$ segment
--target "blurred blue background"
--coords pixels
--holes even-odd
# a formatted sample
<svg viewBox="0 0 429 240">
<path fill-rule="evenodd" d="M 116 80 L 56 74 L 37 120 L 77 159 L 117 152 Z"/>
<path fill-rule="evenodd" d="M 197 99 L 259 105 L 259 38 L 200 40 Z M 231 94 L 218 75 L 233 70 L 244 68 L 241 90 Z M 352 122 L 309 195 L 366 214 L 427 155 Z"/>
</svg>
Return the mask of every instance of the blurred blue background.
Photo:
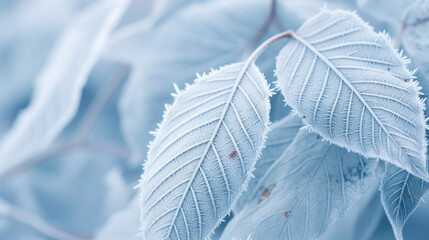
<svg viewBox="0 0 429 240">
<path fill-rule="evenodd" d="M 12 174 L 0 175 L 0 240 L 55 239 L 59 236 L 63 239 L 137 239 L 139 210 L 137 204 L 136 192 L 133 188 L 137 185 L 150 136 L 147 131 L 156 129 L 156 122 L 160 122 L 164 104 L 173 101 L 170 97 L 174 81 L 181 87 L 193 80 L 196 72 L 206 72 L 213 68 L 242 59 L 248 53 L 242 50 L 260 28 L 269 11 L 270 1 L 264 0 L 248 5 L 245 1 L 231 0 L 220 0 L 222 7 L 214 8 L 214 0 L 162 0 L 155 9 L 153 0 L 136 0 L 128 2 L 109 34 L 104 35 L 104 42 L 88 73 L 82 77 L 87 79 L 79 97 L 76 111 L 50 143 L 25 157 L 22 161 L 31 161 L 31 165 L 19 165 Z M 115 0 L 90 1 L 86 0 L 0 0 L 0 139 L 3 144 L 19 115 L 32 104 L 38 77 L 45 71 L 63 33 L 94 5 Z M 260 42 L 280 31 L 297 28 L 304 20 L 317 12 L 326 2 L 317 0 L 295 1 L 280 0 L 276 10 L 278 23 L 270 26 L 255 42 Z M 364 7 L 370 11 L 362 11 L 360 7 L 372 1 L 329 0 L 328 8 L 343 8 L 355 10 L 378 30 L 386 29 L 394 37 L 398 32 L 399 21 L 392 21 L 388 15 L 394 15 L 402 8 L 387 0 L 383 12 L 377 12 L 376 8 Z M 407 223 L 404 231 L 405 239 L 415 240 L 429 239 L 429 203 L 422 203 Z M 372 218 L 377 218 L 373 224 L 373 230 L 367 239 L 394 239 L 391 227 L 377 200 L 368 208 L 361 208 Z M 273 79 L 273 57 L 283 44 L 279 42 L 262 56 L 259 64 L 271 83 Z M 281 95 L 273 98 L 272 121 L 281 119 L 289 110 L 283 106 Z M 215 21 L 219 18 L 237 22 L 235 26 L 224 26 L 223 31 Z M 85 141 L 75 146 L 66 145 L 79 137 L 84 131 Z M 62 65 L 58 61 L 58 68 L 79 67 L 79 60 L 74 59 L 71 65 Z M 240 22 L 239 18 L 245 16 L 253 18 L 252 24 Z M 41 124 L 37 120 L 27 123 L 29 127 L 40 128 Z M 17 149 L 25 153 L 32 146 L 24 144 Z M 75 81 L 66 74 L 57 81 Z M 46 108 L 54 108 L 55 99 L 47 102 Z M 211 45 L 216 42 L 226 44 L 225 49 Z M 356 239 L 345 232 L 340 239 Z M 2 163 L 14 160 L 7 157 L 0 159 L 0 170 Z M 239 31 L 236 36 L 226 35 L 232 31 Z M 66 144 L 65 149 L 55 149 L 62 144 Z M 98 25 L 99 18 L 90 21 Z M 254 49 L 258 44 L 252 44 L 249 49 Z M 48 224 L 55 229 L 47 228 L 44 224 Z M 259 4 L 261 8 L 251 8 Z M 77 28 L 77 32 L 86 30 Z"/>
</svg>

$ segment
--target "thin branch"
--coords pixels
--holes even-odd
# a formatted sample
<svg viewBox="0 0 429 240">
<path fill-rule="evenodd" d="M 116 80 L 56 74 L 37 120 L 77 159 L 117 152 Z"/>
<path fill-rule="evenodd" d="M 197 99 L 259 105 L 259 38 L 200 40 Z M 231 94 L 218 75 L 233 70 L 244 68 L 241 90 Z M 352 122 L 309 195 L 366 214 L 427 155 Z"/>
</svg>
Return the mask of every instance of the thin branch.
<svg viewBox="0 0 429 240">
<path fill-rule="evenodd" d="M 52 145 L 44 151 L 26 160 L 21 163 L 16 165 L 6 172 L 0 174 L 0 181 L 4 181 L 37 165 L 55 157 L 71 152 L 76 150 L 85 148 L 89 150 L 93 150 L 98 152 L 103 153 L 122 159 L 126 160 L 130 158 L 129 152 L 125 149 L 115 144 L 106 142 L 88 141 L 83 141 L 79 142 L 75 141 L 71 141 L 69 142 L 57 143 Z"/>
<path fill-rule="evenodd" d="M 264 35 L 267 31 L 272 21 L 275 20 L 276 2 L 276 0 L 271 0 L 270 10 L 268 16 L 261 27 L 258 31 L 248 43 L 244 46 L 243 51 L 243 58 L 246 58 L 251 52 L 257 43 L 262 39 Z"/>
<path fill-rule="evenodd" d="M 417 21 L 409 23 L 403 22 L 401 25 L 399 33 L 395 41 L 394 47 L 397 49 L 400 47 L 402 40 L 403 35 L 405 31 L 408 27 L 413 27 L 422 24 L 424 24 L 429 21 L 429 16 L 428 18 L 420 19 L 417 20 Z"/>
<path fill-rule="evenodd" d="M 0 213 L 11 219 L 15 221 L 26 225 L 51 238 L 61 240 L 83 240 L 87 238 L 82 238 L 74 236 L 59 229 L 51 225 L 36 215 L 25 211 L 16 207 L 12 206 L 2 199 L 0 197 Z"/>
<path fill-rule="evenodd" d="M 25 160 L 9 169 L 9 170 L 0 174 L 0 181 L 3 181 L 22 172 L 39 164 L 47 160 L 57 156 L 71 151 L 79 147 L 80 147 L 80 143 L 71 141 L 73 142 L 58 143 L 52 144 L 49 148 L 42 152 L 26 160 Z"/>
<path fill-rule="evenodd" d="M 130 157 L 129 151 L 126 149 L 119 146 L 118 145 L 106 142 L 86 141 L 84 145 L 82 145 L 86 148 L 111 155 L 121 159 L 129 159 Z"/>
<path fill-rule="evenodd" d="M 102 88 L 96 98 L 91 105 L 82 121 L 75 137 L 69 141 L 57 143 L 53 143 L 49 148 L 38 154 L 34 155 L 18 164 L 6 172 L 0 174 L 0 181 L 5 180 L 37 165 L 47 160 L 55 157 L 84 147 L 98 151 L 101 151 L 112 155 L 122 159 L 130 159 L 127 150 L 110 143 L 105 143 L 89 142 L 88 137 L 92 129 L 103 110 L 113 95 L 122 83 L 129 71 L 129 67 L 124 67 L 111 76 L 109 83 Z"/>
<path fill-rule="evenodd" d="M 91 105 L 87 111 L 87 113 L 81 123 L 75 139 L 78 141 L 83 141 L 87 139 L 92 129 L 103 110 L 113 95 L 119 87 L 124 80 L 126 76 L 129 72 L 129 67 L 123 67 L 112 76 L 108 84 L 105 85 L 100 91 L 96 98 Z"/>
</svg>

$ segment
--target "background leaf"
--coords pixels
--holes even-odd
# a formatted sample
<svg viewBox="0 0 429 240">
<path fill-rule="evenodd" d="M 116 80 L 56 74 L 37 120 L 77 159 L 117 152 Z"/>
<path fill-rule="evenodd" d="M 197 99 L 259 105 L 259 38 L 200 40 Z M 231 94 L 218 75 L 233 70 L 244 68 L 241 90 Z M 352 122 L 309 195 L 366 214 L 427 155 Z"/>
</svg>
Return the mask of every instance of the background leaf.
<svg viewBox="0 0 429 240">
<path fill-rule="evenodd" d="M 309 133 L 305 130 L 301 130 L 292 143 L 280 157 L 281 159 L 272 173 L 268 174 L 262 183 L 261 199 L 249 202 L 243 210 L 234 217 L 225 230 L 221 239 L 229 239 L 233 238 L 240 239 L 314 239 L 320 236 L 327 228 L 331 224 L 349 208 L 358 201 L 374 180 L 374 173 L 378 162 L 374 159 L 365 159 L 358 154 L 349 152 L 345 149 L 321 140 L 318 135 Z M 270 193 L 266 194 L 265 188 L 270 189 Z"/>
<path fill-rule="evenodd" d="M 117 212 L 111 216 L 107 222 L 99 231 L 96 236 L 95 240 L 125 240 L 123 239 L 132 240 L 136 240 L 141 238 L 138 237 L 140 225 L 140 219 L 139 197 L 137 194 L 129 203 L 127 207 L 122 210 Z"/>
<path fill-rule="evenodd" d="M 412 4 L 416 0 L 396 0 L 395 4 L 391 4 L 391 1 L 387 0 L 356 0 L 357 8 L 361 11 L 367 13 L 376 20 L 380 21 L 384 25 L 384 29 L 389 28 L 391 34 L 398 34 L 400 29 L 401 21 L 401 17 L 405 9 Z"/>
<path fill-rule="evenodd" d="M 390 164 L 386 164 L 386 170 L 380 186 L 381 196 L 381 200 L 387 216 L 392 225 L 396 239 L 403 239 L 402 233 L 403 227 L 408 218 L 415 210 L 419 204 L 423 196 L 426 192 L 429 186 L 426 182 L 395 166 Z"/>
<path fill-rule="evenodd" d="M 135 49 L 139 49 L 143 45 L 142 40 L 145 42 L 150 39 L 154 29 L 169 19 L 174 18 L 177 13 L 190 5 L 200 2 L 208 1 L 210 0 L 157 0 L 152 3 L 151 9 L 148 14 L 144 19 L 127 25 L 117 30 L 109 41 L 108 46 L 104 52 L 104 56 L 129 63 L 137 61 L 140 57 L 135 54 Z"/>
<path fill-rule="evenodd" d="M 383 207 L 380 201 L 380 196 L 378 191 L 380 178 L 379 176 L 384 170 L 384 165 L 380 162 L 376 172 L 376 179 L 372 182 L 370 187 L 353 207 L 349 210 L 333 224 L 328 229 L 322 236 L 320 240 L 368 240 L 373 239 L 374 232 L 376 231 L 378 226 L 384 215 Z"/>
<path fill-rule="evenodd" d="M 419 95 L 418 83 L 412 80 L 413 76 L 406 68 L 406 62 L 393 50 L 384 34 L 377 34 L 354 13 L 338 10 L 334 11 L 324 10 L 319 14 L 306 21 L 279 54 L 276 69 L 279 81 L 277 86 L 281 89 L 287 103 L 305 118 L 304 122 L 315 131 L 333 143 L 368 157 L 379 157 L 396 165 L 422 178 L 429 179 L 426 169 L 426 149 L 424 107 Z"/>
<path fill-rule="evenodd" d="M 66 0 L 61 2 L 54 0 L 35 0 L 33 1 L 14 1 L 8 4 L 4 4 L 0 6 L 0 42 L 0 133 L 1 137 L 12 126 L 17 114 L 28 102 L 31 94 L 34 77 L 40 70 L 45 62 L 55 41 L 72 17 L 73 13 L 77 10 L 77 1 Z M 52 8 L 57 11 L 48 11 Z"/>
<path fill-rule="evenodd" d="M 224 67 L 197 80 L 195 84 L 187 87 L 184 91 L 178 91 L 177 97 L 172 106 L 168 106 L 162 122 L 148 153 L 148 159 L 141 182 L 142 229 L 144 238 L 201 239 L 207 237 L 230 211 L 249 180 L 255 163 L 260 154 L 268 128 L 269 116 L 269 97 L 270 91 L 263 76 L 254 64 L 239 63 Z"/>
<path fill-rule="evenodd" d="M 268 135 L 268 140 L 262 153 L 263 157 L 256 162 L 255 169 L 253 173 L 254 177 L 250 181 L 246 191 L 242 195 L 239 199 L 234 209 L 234 212 L 239 212 L 249 202 L 261 199 L 261 191 L 266 192 L 268 195 L 272 189 L 268 188 L 264 189 L 261 185 L 267 176 L 268 177 L 276 169 L 278 164 L 283 160 L 282 155 L 293 141 L 299 130 L 303 125 L 302 120 L 295 114 L 292 113 L 283 119 L 271 125 L 271 130 Z"/>
<path fill-rule="evenodd" d="M 0 146 L 0 159 L 1 167 L 0 172 L 4 172 L 27 157 L 44 149 L 54 140 L 75 114 L 80 100 L 81 91 L 87 80 L 89 72 L 96 61 L 106 39 L 127 5 L 127 1 L 118 1 L 106 0 L 97 3 L 75 18 L 73 22 L 63 34 L 54 48 L 47 64 L 36 80 L 35 93 L 29 107 L 19 116 L 13 127 L 3 139 Z"/>
</svg>

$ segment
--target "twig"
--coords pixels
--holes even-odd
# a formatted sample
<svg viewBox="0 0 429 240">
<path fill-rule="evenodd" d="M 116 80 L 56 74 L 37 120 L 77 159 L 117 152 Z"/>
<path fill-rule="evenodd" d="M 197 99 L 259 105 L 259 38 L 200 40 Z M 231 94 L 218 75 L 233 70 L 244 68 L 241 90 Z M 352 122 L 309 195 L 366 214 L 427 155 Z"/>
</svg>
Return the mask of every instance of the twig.
<svg viewBox="0 0 429 240">
<path fill-rule="evenodd" d="M 2 199 L 0 197 L 0 214 L 4 215 L 9 218 L 15 221 L 26 225 L 30 227 L 51 238 L 61 240 L 84 240 L 84 238 L 77 237 L 63 231 L 51 225 L 39 217 L 34 214 L 25 211 L 16 207 L 12 206 Z"/>
<path fill-rule="evenodd" d="M 60 143 L 53 143 L 49 148 L 42 152 L 33 156 L 8 170 L 8 171 L 0 173 L 0 182 L 9 178 L 49 159 L 65 153 L 73 151 L 80 148 L 86 147 L 86 148 L 104 152 L 123 159 L 128 159 L 129 157 L 127 150 L 110 143 L 105 143 L 89 142 L 88 137 L 92 129 L 103 110 L 130 70 L 128 67 L 123 67 L 112 76 L 108 84 L 107 84 L 100 90 L 98 95 L 89 108 L 84 118 L 81 123 L 78 131 L 74 138 L 68 141 Z"/>
<path fill-rule="evenodd" d="M 129 67 L 124 67 L 118 71 L 113 75 L 108 84 L 103 87 L 97 97 L 87 111 L 87 113 L 81 123 L 76 135 L 75 139 L 78 141 L 84 141 L 88 137 L 91 130 L 107 104 L 113 95 L 121 84 L 125 78 L 129 71 Z"/>
<path fill-rule="evenodd" d="M 95 150 L 100 152 L 109 154 L 110 155 L 115 156 L 121 159 L 127 159 L 131 158 L 129 152 L 125 149 L 115 144 L 104 142 L 86 141 L 84 145 L 83 146 L 89 149 Z"/>
<path fill-rule="evenodd" d="M 413 27 L 418 25 L 423 24 L 429 21 L 429 18 L 426 18 L 422 19 L 418 19 L 417 21 L 409 23 L 403 22 L 401 25 L 399 33 L 395 41 L 394 47 L 397 49 L 400 47 L 402 40 L 403 35 L 405 31 L 408 27 Z"/>
<path fill-rule="evenodd" d="M 39 153 L 27 160 L 22 161 L 21 163 L 14 166 L 7 171 L 0 174 L 0 181 L 3 181 L 21 172 L 41 163 L 46 160 L 73 150 L 79 147 L 79 143 L 71 141 L 73 142 L 58 143 L 51 145 L 48 149 L 43 152 Z"/>
<path fill-rule="evenodd" d="M 272 21 L 275 20 L 276 2 L 276 0 L 271 0 L 271 4 L 269 14 L 268 16 L 261 27 L 258 31 L 248 43 L 244 46 L 243 51 L 243 58 L 247 58 L 253 49 L 255 45 L 259 42 L 267 31 Z"/>
</svg>

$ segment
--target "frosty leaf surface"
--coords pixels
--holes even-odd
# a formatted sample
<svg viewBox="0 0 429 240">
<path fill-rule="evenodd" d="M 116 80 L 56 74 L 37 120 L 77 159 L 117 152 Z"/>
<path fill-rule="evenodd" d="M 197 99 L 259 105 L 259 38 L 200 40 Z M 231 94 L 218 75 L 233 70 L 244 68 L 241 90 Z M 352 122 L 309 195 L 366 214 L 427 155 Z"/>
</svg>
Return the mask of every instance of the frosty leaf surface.
<svg viewBox="0 0 429 240">
<path fill-rule="evenodd" d="M 261 199 L 249 202 L 242 211 L 235 215 L 225 230 L 221 239 L 314 239 L 320 236 L 327 228 L 331 224 L 357 201 L 369 187 L 374 178 L 374 171 L 378 162 L 374 159 L 366 159 L 355 153 L 349 152 L 345 149 L 321 140 L 318 135 L 301 129 L 297 136 L 287 150 L 280 156 L 281 160 L 274 170 L 262 182 L 263 189 L 270 189 L 269 194 L 264 190 L 259 192 Z"/>
<path fill-rule="evenodd" d="M 333 11 L 323 10 L 320 14 L 306 21 L 297 32 L 292 34 L 292 39 L 283 49 L 278 56 L 276 68 L 278 79 L 278 85 L 281 89 L 287 103 L 303 117 L 305 122 L 313 130 L 331 142 L 367 157 L 378 157 L 425 179 L 429 179 L 426 169 L 426 149 L 424 107 L 419 95 L 420 87 L 406 67 L 406 61 L 391 46 L 385 34 L 376 33 L 354 13 L 340 10 Z"/>
<path fill-rule="evenodd" d="M 287 149 L 294 139 L 299 130 L 303 125 L 302 120 L 295 114 L 291 113 L 286 117 L 270 126 L 271 130 L 268 135 L 268 140 L 262 153 L 262 158 L 258 160 L 255 166 L 255 170 L 252 174 L 255 176 L 250 181 L 246 191 L 241 196 L 234 208 L 234 212 L 238 212 L 249 202 L 255 200 L 259 200 L 261 196 L 261 192 L 265 192 L 267 196 L 271 190 L 270 188 L 263 188 L 260 183 L 273 172 L 281 162 L 283 160 L 282 155 Z"/>
<path fill-rule="evenodd" d="M 123 12 L 129 1 L 104 0 L 100 1 L 85 9 L 75 18 L 64 32 L 53 49 L 52 53 L 46 65 L 36 79 L 35 91 L 30 104 L 18 117 L 13 127 L 2 140 L 0 147 L 0 172 L 5 171 L 32 154 L 44 149 L 53 141 L 72 118 L 76 112 L 78 107 L 82 89 L 86 82 L 90 71 L 96 61 L 107 38 Z"/>
<path fill-rule="evenodd" d="M 266 134 L 270 107 L 269 102 L 270 91 L 265 79 L 254 64 L 240 63 L 226 66 L 200 78 L 192 85 L 188 85 L 184 91 L 178 90 L 173 105 L 167 107 L 163 120 L 155 134 L 155 139 L 151 144 L 141 181 L 142 234 L 144 238 L 163 239 L 202 239 L 210 234 L 231 209 L 250 179 L 255 162 L 260 155 Z"/>
</svg>

